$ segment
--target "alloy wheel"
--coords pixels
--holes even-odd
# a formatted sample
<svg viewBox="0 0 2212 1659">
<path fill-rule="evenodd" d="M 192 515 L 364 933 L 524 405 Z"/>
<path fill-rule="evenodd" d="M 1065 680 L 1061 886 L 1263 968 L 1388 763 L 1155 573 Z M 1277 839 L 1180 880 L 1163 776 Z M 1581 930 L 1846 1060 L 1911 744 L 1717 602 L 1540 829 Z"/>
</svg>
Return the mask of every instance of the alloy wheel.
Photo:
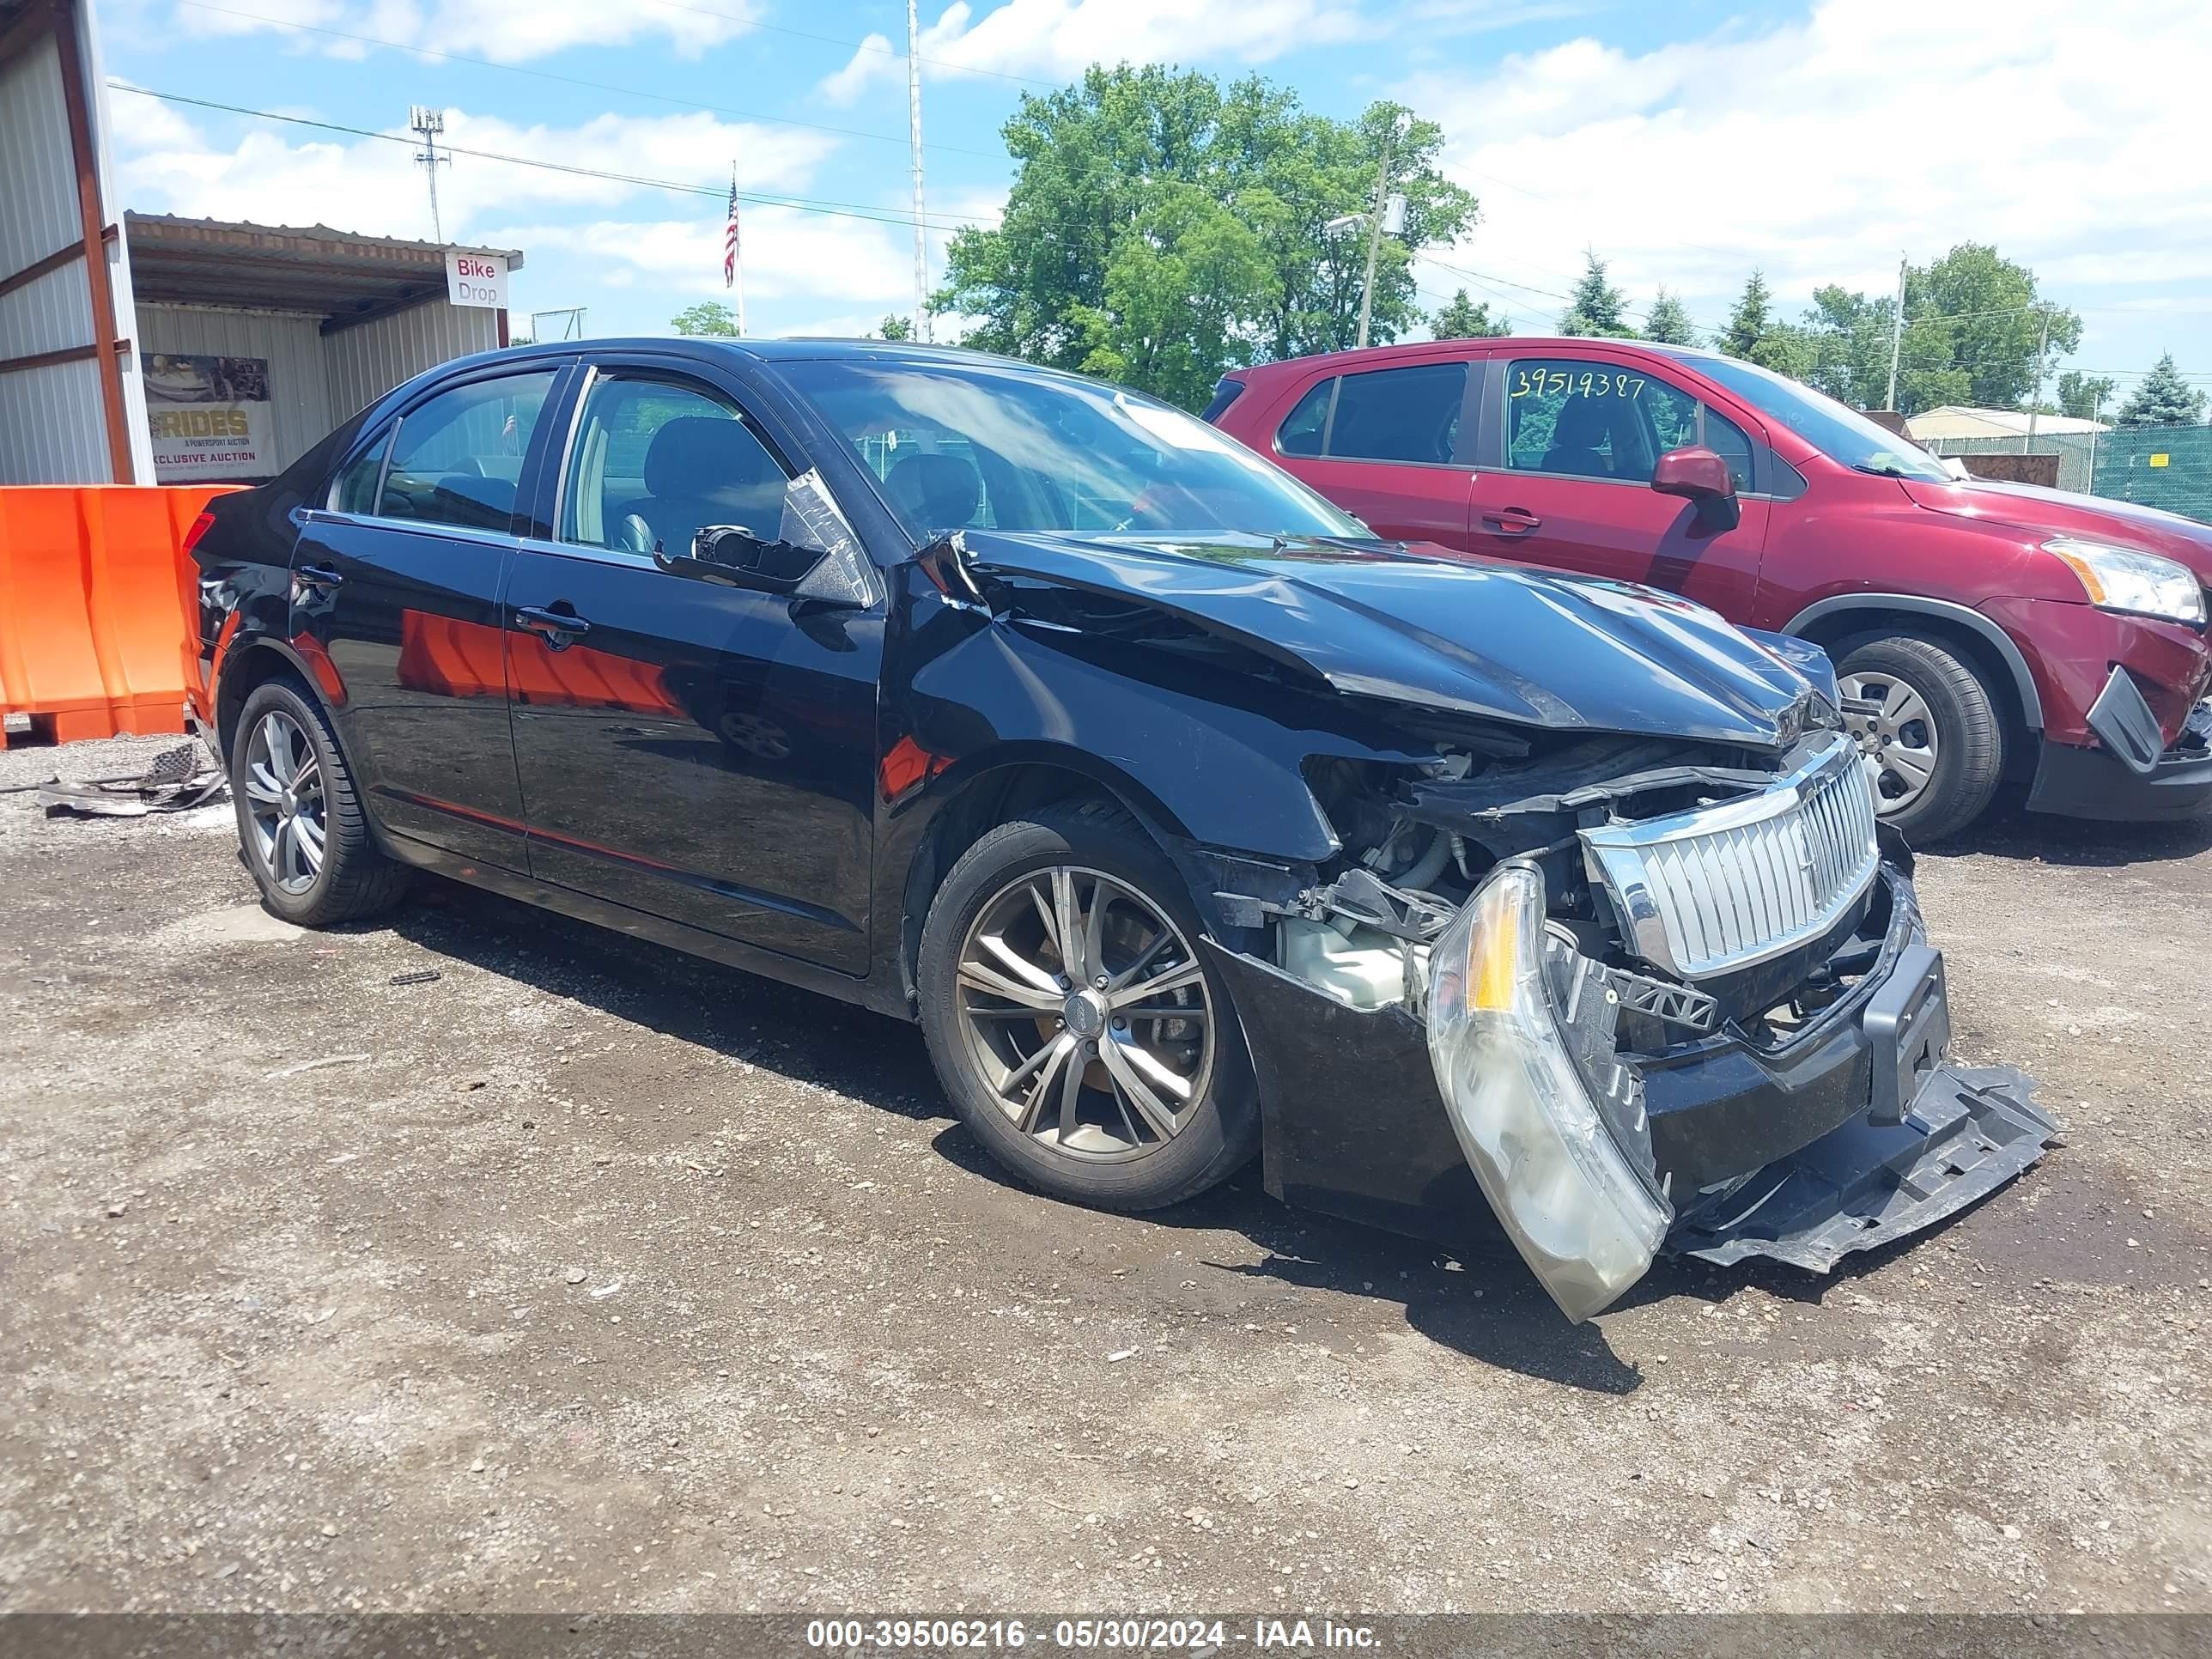
<svg viewBox="0 0 2212 1659">
<path fill-rule="evenodd" d="M 1180 1134 L 1204 1101 L 1212 1070 L 1218 1023 L 1203 970 L 1188 939 L 1161 908 L 1130 884 L 1091 868 L 1053 866 L 1008 881 L 980 908 L 961 945 L 955 995 L 969 1052 L 1000 1108 L 1017 1129 L 1048 1149 L 1085 1160 L 1111 1162 L 1139 1157 Z"/>
<path fill-rule="evenodd" d="M 255 854 L 270 881 L 286 893 L 301 894 L 312 888 L 323 869 L 328 834 L 327 805 L 320 763 L 312 742 L 300 724 L 282 710 L 270 710 L 258 721 L 249 738 L 241 787 L 246 801 Z"/>
<path fill-rule="evenodd" d="M 1878 811 L 1887 816 L 1905 810 L 1927 792 L 1937 769 L 1939 740 L 1934 716 L 1924 697 L 1904 679 L 1887 673 L 1868 672 L 1841 676 L 1838 689 L 1844 702 L 1844 723 L 1857 744 L 1874 792 Z"/>
</svg>

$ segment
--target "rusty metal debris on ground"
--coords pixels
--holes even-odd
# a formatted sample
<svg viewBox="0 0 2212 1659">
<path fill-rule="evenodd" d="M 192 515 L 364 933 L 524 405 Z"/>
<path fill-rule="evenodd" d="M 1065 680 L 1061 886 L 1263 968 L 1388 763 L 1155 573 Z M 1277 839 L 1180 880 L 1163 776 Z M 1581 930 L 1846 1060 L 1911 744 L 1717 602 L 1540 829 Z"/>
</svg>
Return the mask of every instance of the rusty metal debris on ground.
<svg viewBox="0 0 2212 1659">
<path fill-rule="evenodd" d="M 57 778 L 35 786 L 38 799 L 50 817 L 69 814 L 105 817 L 137 817 L 189 810 L 224 799 L 228 793 L 226 775 L 203 743 L 197 738 L 159 755 L 142 775 L 65 782 Z"/>
</svg>

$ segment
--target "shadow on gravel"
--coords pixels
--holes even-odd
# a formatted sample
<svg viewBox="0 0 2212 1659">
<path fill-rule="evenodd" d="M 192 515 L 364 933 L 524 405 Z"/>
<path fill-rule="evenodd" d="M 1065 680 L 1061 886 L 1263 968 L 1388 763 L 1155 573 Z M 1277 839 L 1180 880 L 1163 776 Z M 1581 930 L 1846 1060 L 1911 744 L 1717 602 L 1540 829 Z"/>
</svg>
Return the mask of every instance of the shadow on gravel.
<svg viewBox="0 0 2212 1659">
<path fill-rule="evenodd" d="M 363 931 L 390 928 L 429 951 L 476 966 L 541 994 L 567 998 L 625 1021 L 924 1122 L 951 1117 L 916 1028 L 823 997 L 473 889 L 424 878 L 407 905 Z M 1410 1328 L 1485 1364 L 1592 1393 L 1623 1396 L 1641 1387 L 1644 1373 L 1614 1353 L 1599 1322 L 1570 1325 L 1501 1237 L 1450 1249 L 1290 1207 L 1266 1195 L 1254 1166 L 1215 1191 L 1144 1218 L 1175 1229 L 1242 1233 L 1267 1254 L 1257 1263 L 1208 1263 L 1216 1273 L 1396 1305 Z M 1749 1285 L 1792 1302 L 1814 1304 L 1918 1243 L 1909 1239 L 1846 1261 L 1835 1275 L 1814 1276 L 1766 1261 L 1723 1268 L 1686 1260 L 1663 1260 L 1611 1310 L 1619 1314 L 1678 1297 L 1718 1302 Z M 1046 1206 L 1057 1200 L 1029 1192 L 994 1162 L 961 1124 L 950 1121 L 934 1138 L 933 1149 L 955 1167 Z"/>
<path fill-rule="evenodd" d="M 2000 808 L 1964 832 L 1917 850 L 1938 857 L 1977 854 L 2064 867 L 2112 867 L 2191 857 L 2212 848 L 2212 815 L 2174 823 L 2104 823 L 2027 813 L 2015 806 Z"/>
<path fill-rule="evenodd" d="M 398 910 L 363 927 L 391 930 L 431 951 L 463 961 L 543 993 L 570 999 L 628 1022 L 921 1121 L 948 1117 L 951 1110 L 935 1081 L 918 1029 L 838 1001 L 489 893 L 423 877 Z"/>
</svg>

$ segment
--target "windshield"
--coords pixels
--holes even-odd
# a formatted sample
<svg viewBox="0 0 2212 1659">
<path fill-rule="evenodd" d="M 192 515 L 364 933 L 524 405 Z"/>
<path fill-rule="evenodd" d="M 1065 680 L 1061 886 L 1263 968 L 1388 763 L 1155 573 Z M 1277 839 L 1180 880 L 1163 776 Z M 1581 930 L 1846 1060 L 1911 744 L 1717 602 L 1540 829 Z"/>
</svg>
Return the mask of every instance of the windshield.
<svg viewBox="0 0 2212 1659">
<path fill-rule="evenodd" d="M 1227 532 L 1286 536 L 1366 537 L 1364 527 L 1241 445 L 1183 412 L 1134 393 L 1063 376 L 988 363 L 938 364 L 848 359 L 787 361 L 778 368 L 838 430 L 879 482 L 887 503 L 917 542 L 959 528 L 1190 538 Z"/>
<path fill-rule="evenodd" d="M 1840 464 L 1875 474 L 1933 482 L 1948 482 L 1949 476 L 1938 460 L 1905 438 L 1892 433 L 1844 404 L 1794 380 L 1746 362 L 1733 359 L 1698 357 L 1693 366 L 1775 422 L 1784 426 Z"/>
</svg>

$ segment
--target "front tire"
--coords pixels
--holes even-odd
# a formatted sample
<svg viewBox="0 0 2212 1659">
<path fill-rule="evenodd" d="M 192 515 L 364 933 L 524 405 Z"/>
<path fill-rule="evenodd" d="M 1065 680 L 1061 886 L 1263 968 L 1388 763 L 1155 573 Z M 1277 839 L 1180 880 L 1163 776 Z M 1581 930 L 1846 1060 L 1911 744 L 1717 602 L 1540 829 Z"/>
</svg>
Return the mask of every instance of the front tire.
<svg viewBox="0 0 2212 1659">
<path fill-rule="evenodd" d="M 234 728 L 229 769 L 244 860 L 259 884 L 266 908 L 286 921 L 313 928 L 365 918 L 390 908 L 404 892 L 409 871 L 374 846 L 351 774 L 326 716 L 302 689 L 282 678 L 258 685 L 248 696 Z"/>
<path fill-rule="evenodd" d="M 922 1026 L 937 1072 L 962 1119 L 995 1159 L 1025 1183 L 1068 1201 L 1127 1212 L 1152 1209 L 1185 1200 L 1223 1180 L 1252 1156 L 1258 1138 L 1255 1090 L 1243 1034 L 1225 987 L 1197 948 L 1202 928 L 1184 884 L 1161 851 L 1123 811 L 1101 802 L 1046 807 L 986 833 L 951 869 L 926 918 L 918 967 Z"/>
<path fill-rule="evenodd" d="M 1858 702 L 1867 713 L 1845 712 L 1845 722 L 1859 745 L 1875 787 L 1877 811 L 1910 840 L 1933 842 L 1963 829 L 1986 809 L 1998 785 L 2003 763 L 2002 728 L 1990 695 L 1974 670 L 1946 647 L 1918 636 L 1898 635 L 1864 641 L 1848 651 L 1838 665 L 1839 690 L 1846 703 Z"/>
</svg>

